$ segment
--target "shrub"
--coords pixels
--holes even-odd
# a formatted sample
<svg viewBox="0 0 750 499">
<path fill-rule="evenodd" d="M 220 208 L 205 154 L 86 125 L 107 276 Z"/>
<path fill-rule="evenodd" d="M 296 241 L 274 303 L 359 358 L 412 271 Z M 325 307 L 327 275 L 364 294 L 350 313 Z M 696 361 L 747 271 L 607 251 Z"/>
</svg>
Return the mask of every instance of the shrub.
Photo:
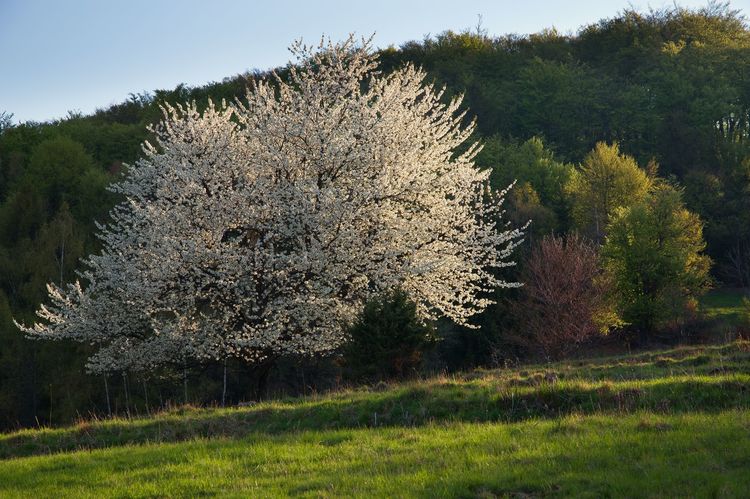
<svg viewBox="0 0 750 499">
<path fill-rule="evenodd" d="M 611 305 L 611 295 L 609 282 L 600 270 L 598 249 L 595 244 L 576 235 L 566 237 L 546 236 L 531 252 L 522 275 L 523 286 L 521 299 L 512 307 L 519 329 L 515 335 L 517 341 L 548 358 L 558 358 L 569 354 L 584 342 L 605 332 L 619 323 Z"/>
<path fill-rule="evenodd" d="M 433 328 L 419 317 L 416 305 L 403 290 L 399 289 L 376 297 L 368 302 L 354 324 L 349 330 L 350 340 L 344 352 L 344 360 L 347 372 L 354 379 L 371 381 L 389 379 L 399 379 L 414 373 L 420 364 L 424 348 L 435 339 Z"/>
</svg>

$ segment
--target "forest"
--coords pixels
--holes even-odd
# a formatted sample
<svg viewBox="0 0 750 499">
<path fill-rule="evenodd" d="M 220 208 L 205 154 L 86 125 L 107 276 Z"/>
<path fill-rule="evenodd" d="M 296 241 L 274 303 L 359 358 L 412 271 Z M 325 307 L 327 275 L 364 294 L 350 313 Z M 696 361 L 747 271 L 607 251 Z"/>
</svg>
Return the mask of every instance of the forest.
<svg viewBox="0 0 750 499">
<path fill-rule="evenodd" d="M 426 324 L 416 319 L 416 306 L 401 289 L 368 302 L 349 332 L 352 340 L 331 355 L 289 356 L 270 363 L 248 364 L 241 361 L 193 363 L 148 373 L 87 374 L 85 366 L 92 345 L 30 340 L 13 323 L 34 323 L 36 310 L 47 298 L 47 282 L 61 286 L 76 279 L 81 259 L 102 249 L 95 232 L 121 197 L 105 189 L 144 154 L 140 144 L 154 138 L 148 127 L 163 118 L 161 105 L 193 102 L 202 110 L 212 102 L 243 100 L 247 91 L 270 74 L 261 72 L 238 75 L 208 85 L 130 94 L 130 99 L 87 116 L 72 112 L 62 120 L 14 123 L 11 108 L 0 114 L 0 409 L 0 429 L 60 424 L 93 415 L 147 413 L 152 408 L 184 403 L 206 405 L 323 391 L 357 383 L 569 357 L 589 350 L 614 349 L 619 352 L 652 344 L 670 344 L 700 338 L 722 328 L 722 324 L 700 312 L 699 301 L 708 290 L 750 288 L 750 27 L 741 13 L 722 3 L 695 10 L 675 8 L 644 12 L 627 10 L 568 35 L 549 30 L 526 36 L 494 36 L 480 29 L 449 32 L 378 51 L 379 69 L 386 75 L 409 63 L 422 68 L 437 87 L 445 87 L 444 99 L 463 94 L 469 120 L 477 118 L 473 138 L 483 145 L 475 164 L 490 171 L 490 185 L 499 192 L 515 182 L 505 196 L 506 217 L 514 227 L 526 227 L 524 240 L 513 255 L 518 265 L 502 269 L 502 278 L 525 286 L 496 292 L 495 302 L 465 326 L 441 318 Z M 750 331 L 750 301 L 738 333 Z M 282 79 L 289 78 L 290 67 L 277 69 Z"/>
</svg>

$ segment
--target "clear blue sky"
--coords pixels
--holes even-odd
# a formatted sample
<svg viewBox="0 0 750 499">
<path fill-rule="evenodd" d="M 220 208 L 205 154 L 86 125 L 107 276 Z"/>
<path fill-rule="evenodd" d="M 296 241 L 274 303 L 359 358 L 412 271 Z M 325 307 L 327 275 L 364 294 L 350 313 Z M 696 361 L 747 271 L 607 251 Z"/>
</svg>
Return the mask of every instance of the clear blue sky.
<svg viewBox="0 0 750 499">
<path fill-rule="evenodd" d="M 552 25 L 562 32 L 576 32 L 580 26 L 611 16 L 630 6 L 641 10 L 673 5 L 673 1 L 603 0 L 494 0 L 387 0 L 362 2 L 354 0 L 272 0 L 252 1 L 202 0 L 0 0 L 0 110 L 14 113 L 16 121 L 53 119 L 63 116 L 70 110 L 86 113 L 126 99 L 128 93 L 172 87 L 179 83 L 198 85 L 254 69 L 266 69 L 286 64 L 289 55 L 286 48 L 297 37 L 314 43 L 323 33 L 339 40 L 351 32 L 367 35 L 376 32 L 374 43 L 378 48 L 423 39 L 423 35 L 475 27 L 478 13 L 483 16 L 483 27 L 492 35 L 536 32 Z M 733 0 L 732 6 L 750 14 L 750 0 Z M 680 5 L 689 7 L 704 6 L 707 0 L 678 0 Z"/>
</svg>

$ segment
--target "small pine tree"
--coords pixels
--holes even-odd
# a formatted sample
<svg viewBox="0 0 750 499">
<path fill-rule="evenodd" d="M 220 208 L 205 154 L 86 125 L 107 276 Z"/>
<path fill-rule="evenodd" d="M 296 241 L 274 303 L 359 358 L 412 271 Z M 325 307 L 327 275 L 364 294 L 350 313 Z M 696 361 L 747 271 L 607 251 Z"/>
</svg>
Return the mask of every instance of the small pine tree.
<svg viewBox="0 0 750 499">
<path fill-rule="evenodd" d="M 424 348 L 435 339 L 433 328 L 419 317 L 416 305 L 403 290 L 397 289 L 376 297 L 368 302 L 355 322 L 349 330 L 350 340 L 344 352 L 344 359 L 347 370 L 354 379 L 369 380 L 400 379 L 414 373 L 419 366 Z"/>
</svg>

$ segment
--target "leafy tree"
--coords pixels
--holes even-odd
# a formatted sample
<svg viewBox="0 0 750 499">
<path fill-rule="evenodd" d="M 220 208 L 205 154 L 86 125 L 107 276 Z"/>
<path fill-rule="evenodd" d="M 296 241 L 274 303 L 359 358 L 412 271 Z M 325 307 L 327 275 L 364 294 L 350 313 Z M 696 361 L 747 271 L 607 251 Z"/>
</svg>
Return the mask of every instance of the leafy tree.
<svg viewBox="0 0 750 499">
<path fill-rule="evenodd" d="M 641 169 L 632 157 L 621 154 L 617 143 L 610 145 L 600 142 L 585 158 L 579 169 L 573 174 L 568 185 L 568 191 L 571 195 L 573 219 L 577 228 L 597 242 L 604 240 L 605 230 L 612 214 L 620 208 L 631 206 L 645 197 L 652 183 L 645 171 Z"/>
<path fill-rule="evenodd" d="M 63 202 L 59 210 L 49 222 L 43 225 L 35 239 L 35 245 L 38 250 L 39 260 L 34 266 L 40 268 L 46 265 L 53 265 L 54 270 L 47 271 L 44 278 L 55 274 L 58 285 L 63 286 L 76 267 L 79 259 L 84 256 L 84 235 L 81 227 L 72 216 L 67 203 Z"/>
<path fill-rule="evenodd" d="M 155 130 L 157 145 L 145 145 L 146 154 L 113 189 L 127 199 L 112 212 L 114 222 L 101 231 L 105 251 L 87 259 L 86 285 L 48 286 L 51 304 L 38 310 L 43 322 L 21 329 L 33 339 L 70 339 L 99 346 L 87 365 L 90 372 L 103 373 L 128 369 L 149 371 L 163 364 L 236 358 L 256 363 L 279 356 L 324 354 L 338 348 L 345 339 L 344 327 L 368 299 L 387 289 L 401 288 L 415 300 L 420 317 L 430 319 L 442 314 L 462 324 L 492 302 L 485 294 L 497 287 L 515 287 L 498 277 L 496 271 L 512 264 L 509 258 L 522 232 L 497 228 L 502 200 L 489 191 L 488 173 L 475 167 L 476 144 L 455 152 L 473 133 L 474 125 L 464 126 L 459 98 L 443 104 L 440 93 L 424 83 L 425 74 L 409 65 L 388 75 L 375 74 L 376 61 L 366 44 L 357 47 L 351 38 L 343 44 L 321 44 L 317 51 L 297 43 L 292 49 L 301 59 L 291 71 L 291 81 L 260 82 L 247 96 L 247 105 L 210 106 L 201 114 L 195 104 L 166 109 L 165 121 Z"/>
<path fill-rule="evenodd" d="M 51 216 L 64 202 L 68 204 L 73 215 L 80 220 L 91 220 L 109 204 L 104 191 L 109 179 L 103 171 L 96 168 L 91 157 L 79 143 L 67 137 L 58 137 L 43 141 L 34 150 L 21 182 L 31 186 L 35 191 L 40 193 L 47 204 L 48 212 Z"/>
<path fill-rule="evenodd" d="M 5 130 L 12 128 L 13 124 L 12 120 L 13 118 L 13 113 L 9 113 L 3 110 L 0 114 L 0 135 L 2 135 Z"/>
<path fill-rule="evenodd" d="M 490 182 L 494 189 L 502 189 L 513 182 L 517 182 L 517 186 L 510 194 L 511 215 L 520 225 L 533 219 L 532 230 L 533 234 L 546 234 L 552 231 L 564 231 L 567 227 L 567 216 L 569 209 L 565 188 L 573 172 L 573 166 L 557 160 L 551 150 L 545 147 L 542 139 L 535 137 L 523 142 L 502 140 L 498 135 L 484 141 L 484 147 L 477 158 L 477 166 L 491 168 Z"/>
<path fill-rule="evenodd" d="M 529 182 L 514 186 L 507 196 L 508 202 L 508 213 L 510 221 L 516 226 L 523 226 L 530 222 L 530 226 L 527 230 L 527 239 L 533 242 L 536 239 L 559 231 L 560 225 L 559 218 L 555 212 L 541 203 L 540 197 Z"/>
<path fill-rule="evenodd" d="M 552 144 L 565 144 L 570 153 L 567 159 L 580 158 L 596 140 L 609 139 L 602 116 L 598 112 L 601 90 L 608 82 L 602 75 L 594 75 L 592 69 L 574 61 L 566 61 L 546 60 L 535 56 L 527 61 L 518 73 L 517 79 L 513 83 L 513 88 L 517 93 L 517 102 L 514 114 L 514 136 L 525 137 L 542 135 Z"/>
<path fill-rule="evenodd" d="M 398 289 L 373 298 L 367 303 L 355 322 L 349 330 L 350 340 L 344 351 L 345 365 L 355 379 L 376 380 L 402 378 L 414 372 L 419 366 L 424 349 L 434 338 L 434 331 L 418 314 L 416 305 L 403 290 Z"/>
<path fill-rule="evenodd" d="M 89 155 L 73 140 L 58 137 L 41 141 L 30 149 L 28 157 L 15 151 L 10 155 L 17 168 L 10 176 L 11 193 L 0 205 L 0 290 L 17 318 L 27 320 L 34 316 L 30 313 L 44 298 L 45 282 L 61 283 L 71 278 L 85 249 L 94 247 L 91 231 L 95 214 L 106 212 L 108 201 L 102 193 L 107 176 L 94 165 Z M 92 400 L 92 395 L 76 366 L 81 365 L 86 347 L 75 348 L 36 344 L 24 340 L 13 325 L 9 309 L 7 319 L 0 318 L 0 386 L 1 398 L 14 401 L 12 412 L 8 411 L 0 425 L 31 424 L 38 420 L 50 422 L 67 421 Z M 68 200 L 75 205 L 76 213 L 72 213 Z"/>
<path fill-rule="evenodd" d="M 709 272 L 712 261 L 704 254 L 705 244 L 702 235 L 702 223 L 699 217 L 685 208 L 682 199 L 682 191 L 660 181 L 643 200 L 629 207 L 618 208 L 614 213 L 603 250 L 605 265 L 613 280 L 617 293 L 622 319 L 644 333 L 652 332 L 657 328 L 679 323 L 693 302 L 710 284 Z"/>
</svg>

